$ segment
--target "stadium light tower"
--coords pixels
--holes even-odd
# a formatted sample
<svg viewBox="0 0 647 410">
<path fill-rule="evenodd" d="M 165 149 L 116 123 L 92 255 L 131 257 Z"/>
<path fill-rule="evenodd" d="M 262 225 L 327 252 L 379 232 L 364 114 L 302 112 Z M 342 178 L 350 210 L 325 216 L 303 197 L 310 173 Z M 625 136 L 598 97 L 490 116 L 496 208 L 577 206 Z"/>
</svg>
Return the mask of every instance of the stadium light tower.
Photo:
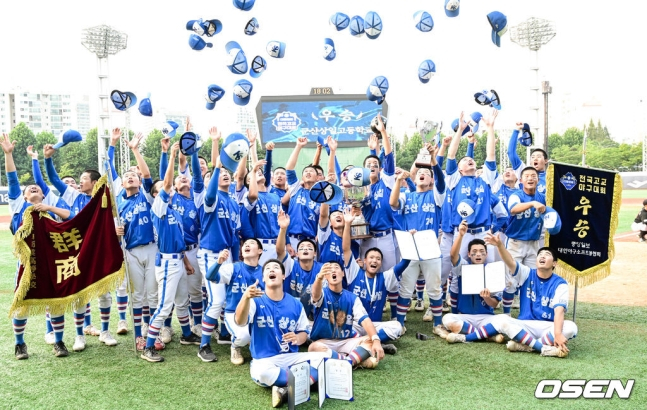
<svg viewBox="0 0 647 410">
<path fill-rule="evenodd" d="M 127 34 L 118 31 L 106 25 L 101 25 L 82 30 L 81 44 L 97 56 L 97 65 L 99 84 L 99 113 L 98 142 L 98 162 L 99 166 L 98 170 L 103 171 L 102 161 L 106 156 L 106 147 L 103 139 L 108 138 L 110 102 L 108 80 L 108 57 L 117 53 L 122 50 L 126 49 L 127 43 Z"/>
<path fill-rule="evenodd" d="M 515 26 L 510 27 L 510 37 L 512 41 L 530 50 L 531 90 L 531 109 L 535 114 L 532 126 L 534 137 L 539 137 L 539 130 L 540 118 L 539 114 L 540 106 L 540 96 L 542 93 L 542 85 L 539 80 L 539 67 L 538 52 L 541 47 L 549 42 L 556 34 L 556 29 L 553 22 L 535 17 L 532 17 L 527 20 Z M 534 144 L 541 146 L 546 146 L 548 141 L 543 141 L 543 144 Z"/>
</svg>

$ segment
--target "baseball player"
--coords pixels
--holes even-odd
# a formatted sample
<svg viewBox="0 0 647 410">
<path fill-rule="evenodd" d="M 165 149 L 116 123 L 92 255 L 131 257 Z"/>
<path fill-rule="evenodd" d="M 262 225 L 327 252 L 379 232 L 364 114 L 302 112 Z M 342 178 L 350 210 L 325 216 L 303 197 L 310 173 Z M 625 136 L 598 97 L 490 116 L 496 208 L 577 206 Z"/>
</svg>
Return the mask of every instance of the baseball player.
<svg viewBox="0 0 647 410">
<path fill-rule="evenodd" d="M 182 330 L 180 344 L 200 344 L 200 338 L 191 331 L 189 320 L 188 305 L 187 275 L 194 274 L 194 269 L 184 255 L 184 251 L 186 247 L 183 229 L 183 221 L 181 215 L 170 205 L 173 182 L 175 159 L 179 150 L 179 142 L 175 142 L 171 149 L 170 165 L 166 171 L 163 181 L 157 181 L 151 190 L 151 195 L 155 198 L 152 207 L 152 220 L 159 249 L 155 261 L 155 275 L 157 280 L 159 300 L 155 313 L 152 315 L 145 347 L 140 357 L 148 362 L 161 362 L 165 359 L 158 353 L 154 346 L 165 320 L 169 315 L 174 304 Z"/>
<path fill-rule="evenodd" d="M 250 350 L 253 359 L 250 365 L 250 374 L 254 382 L 264 387 L 272 386 L 272 404 L 275 408 L 286 402 L 289 366 L 302 362 L 311 361 L 310 374 L 311 384 L 317 383 L 318 376 L 317 369 L 311 365 L 327 357 L 331 354 L 313 352 L 299 353 L 299 346 L 307 341 L 309 324 L 303 307 L 299 302 L 284 292 L 284 283 L 285 271 L 283 266 L 277 259 L 267 261 L 263 267 L 264 292 L 260 289 L 258 279 L 246 289 L 235 311 L 235 322 L 237 326 L 250 328 L 251 338 Z"/>
<path fill-rule="evenodd" d="M 468 260 L 461 258 L 460 253 L 463 238 L 467 230 L 468 223 L 464 220 L 460 225 L 451 250 L 450 257 L 453 265 L 452 280 L 450 292 L 457 302 L 457 313 L 451 313 L 444 316 L 442 320 L 443 325 L 440 329 L 439 336 L 446 339 L 448 335 L 447 329 L 452 333 L 468 334 L 473 333 L 480 339 L 485 339 L 491 336 L 482 330 L 494 317 L 494 310 L 501 299 L 501 293 L 491 293 L 487 288 L 482 290 L 479 295 L 462 295 L 462 266 L 468 264 L 486 264 L 487 254 L 487 248 L 485 242 L 480 239 L 473 239 L 468 245 Z M 503 335 L 492 336 L 491 341 L 503 343 Z"/>
<path fill-rule="evenodd" d="M 549 247 L 540 248 L 536 260 L 537 269 L 531 268 L 515 261 L 497 235 L 488 234 L 485 241 L 497 247 L 505 264 L 509 270 L 506 274 L 506 282 L 512 282 L 514 286 L 520 289 L 520 312 L 518 318 L 514 319 L 507 315 L 496 315 L 490 324 L 484 326 L 479 332 L 491 336 L 501 333 L 510 338 L 506 348 L 510 351 L 540 352 L 542 356 L 565 357 L 570 353 L 567 346 L 568 340 L 577 336 L 577 327 L 575 323 L 564 318 L 568 303 L 568 283 L 553 271 L 557 263 L 557 253 Z M 449 343 L 472 341 L 478 339 L 478 335 L 474 332 L 467 335 L 453 334 L 446 336 Z"/>
<path fill-rule="evenodd" d="M 46 144 L 43 149 L 45 160 L 46 172 L 49 180 L 56 188 L 59 191 L 61 199 L 69 206 L 74 215 L 78 214 L 82 208 L 86 206 L 92 198 L 91 194 L 96 183 L 102 175 L 97 170 L 86 170 L 81 174 L 79 186 L 78 190 L 65 184 L 59 177 L 55 168 L 52 156 L 56 151 L 51 144 Z M 99 341 L 109 346 L 114 346 L 118 343 L 111 334 L 109 330 L 110 315 L 112 299 L 109 292 L 99 297 L 99 304 L 101 320 L 101 331 L 99 334 Z M 87 310 L 87 306 L 77 306 L 74 308 L 75 322 L 77 334 L 73 348 L 74 351 L 81 351 L 85 349 L 85 340 L 84 333 L 87 334 L 97 335 L 92 327 L 83 328 Z"/>
<path fill-rule="evenodd" d="M 540 193 L 545 194 L 546 192 L 546 168 L 548 161 L 548 155 L 542 148 L 531 148 L 530 164 L 527 166 L 531 166 L 537 170 L 539 178 L 535 189 Z M 516 151 L 519 134 L 520 131 L 523 131 L 524 124 L 520 122 L 516 122 L 516 128 L 511 135 L 508 147 L 508 155 L 511 167 L 513 168 L 519 180 L 521 180 L 521 172 L 527 165 L 520 159 Z"/>
<path fill-rule="evenodd" d="M 69 209 L 58 208 L 54 206 L 58 201 L 58 197 L 49 190 L 43 191 L 38 184 L 26 186 L 21 196 L 18 176 L 13 157 L 16 141 L 11 142 L 7 134 L 2 134 L 1 145 L 5 155 L 5 168 L 8 184 L 9 208 L 11 212 L 11 222 L 10 227 L 12 234 L 16 233 L 22 222 L 23 212 L 32 205 L 36 211 L 45 211 L 50 212 L 63 219 L 69 218 L 71 213 Z M 24 333 L 28 317 L 15 313 L 12 319 L 12 323 L 15 340 L 15 356 L 17 360 L 23 360 L 29 357 L 26 344 L 24 340 Z M 53 351 L 56 357 L 64 357 L 69 355 L 68 351 L 63 341 L 64 321 L 64 315 L 49 318 L 55 338 Z M 40 169 L 37 165 L 34 169 L 34 180 L 42 180 Z M 16 282 L 18 278 L 19 265 L 16 271 Z"/>
<path fill-rule="evenodd" d="M 311 333 L 311 339 L 315 341 L 308 348 L 308 352 L 322 352 L 336 359 L 347 356 L 354 366 L 360 366 L 366 368 L 375 368 L 384 356 L 380 338 L 359 297 L 353 293 L 343 289 L 342 284 L 344 272 L 341 266 L 336 262 L 327 262 L 322 268 L 318 275 L 312 288 L 312 303 L 316 306 L 315 317 Z M 359 337 L 353 325 L 354 321 L 363 327 L 368 335 Z M 328 282 L 328 287 L 323 287 L 324 280 Z"/>
<path fill-rule="evenodd" d="M 213 286 L 224 287 L 226 299 L 216 300 L 215 304 L 225 305 L 225 323 L 231 335 L 231 362 L 236 365 L 244 364 L 244 359 L 241 352 L 241 347 L 248 345 L 250 341 L 249 328 L 236 325 L 234 317 L 237 305 L 248 286 L 261 279 L 263 275 L 262 268 L 258 263 L 264 248 L 258 239 L 248 239 L 242 245 L 243 262 L 225 263 L 229 258 L 229 251 L 225 249 L 220 254 L 216 264 L 212 265 L 205 276 L 206 281 L 213 282 Z M 202 342 L 198 355 L 204 362 L 215 361 L 213 353 L 209 354 L 210 349 L 208 344 L 209 340 L 203 333 Z"/>
<path fill-rule="evenodd" d="M 265 179 L 265 184 L 271 194 L 272 193 L 277 194 L 281 199 L 286 194 L 287 190 L 286 170 L 282 167 L 276 167 L 272 172 L 272 155 L 275 145 L 272 141 L 271 142 L 266 143 L 266 153 L 265 158 L 266 162 L 263 171 Z"/>
</svg>

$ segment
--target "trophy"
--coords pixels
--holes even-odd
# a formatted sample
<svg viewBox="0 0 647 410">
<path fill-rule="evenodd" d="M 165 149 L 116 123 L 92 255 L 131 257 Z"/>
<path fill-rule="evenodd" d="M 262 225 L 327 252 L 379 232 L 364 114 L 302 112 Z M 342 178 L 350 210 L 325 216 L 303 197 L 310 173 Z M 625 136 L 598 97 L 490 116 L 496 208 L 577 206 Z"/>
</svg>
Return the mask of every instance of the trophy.
<svg viewBox="0 0 647 410">
<path fill-rule="evenodd" d="M 358 213 L 360 214 L 356 216 L 351 224 L 351 239 L 365 239 L 373 236 L 369 233 L 369 223 L 365 219 L 362 213 Z"/>
<path fill-rule="evenodd" d="M 428 140 L 428 138 L 432 138 L 434 137 L 439 126 L 437 122 L 430 120 L 422 120 L 416 119 L 416 127 L 419 132 L 423 142 L 423 146 L 417 156 L 415 163 L 416 167 L 431 168 L 432 159 L 431 155 L 425 146 L 427 142 L 434 144 L 436 143 L 432 140 Z"/>
</svg>

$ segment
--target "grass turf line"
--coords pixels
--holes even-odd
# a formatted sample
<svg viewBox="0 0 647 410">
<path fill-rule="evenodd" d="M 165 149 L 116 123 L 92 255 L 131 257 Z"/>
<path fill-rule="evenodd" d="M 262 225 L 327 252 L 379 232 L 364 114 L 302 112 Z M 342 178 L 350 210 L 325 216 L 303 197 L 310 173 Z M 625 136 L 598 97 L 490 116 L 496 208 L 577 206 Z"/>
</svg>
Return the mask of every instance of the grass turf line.
<svg viewBox="0 0 647 410">
<path fill-rule="evenodd" d="M 621 307 L 578 303 L 579 336 L 569 343 L 572 351 L 568 359 L 544 358 L 536 354 L 507 352 L 503 345 L 480 343 L 449 345 L 437 338 L 420 342 L 413 337 L 417 331 L 432 335 L 432 326 L 421 321 L 422 313 L 411 311 L 408 318 L 407 333 L 397 344 L 399 351 L 397 355 L 387 357 L 376 370 L 359 370 L 354 373 L 355 403 L 350 403 L 328 399 L 324 405 L 326 409 L 435 408 L 467 409 L 496 407 L 500 409 L 527 408 L 637 408 L 647 400 L 647 394 L 642 382 L 647 377 L 643 359 L 644 343 L 647 332 L 647 308 Z M 31 357 L 25 361 L 15 361 L 13 354 L 13 335 L 7 313 L 12 296 L 15 261 L 11 255 L 9 232 L 0 232 L 0 344 L 0 353 L 0 408 L 48 408 L 52 409 L 113 407 L 145 409 L 162 408 L 203 409 L 207 407 L 219 409 L 257 409 L 270 407 L 270 391 L 254 384 L 249 377 L 249 350 L 243 349 L 246 365 L 236 367 L 229 362 L 229 347 L 211 343 L 220 362 L 203 364 L 196 356 L 197 346 L 179 346 L 179 324 L 174 320 L 176 335 L 163 354 L 166 361 L 160 364 L 152 364 L 139 359 L 132 350 L 131 336 L 116 336 L 120 344 L 115 347 L 104 346 L 94 337 L 87 337 L 88 346 L 83 353 L 70 352 L 69 358 L 55 358 L 44 341 L 44 320 L 42 316 L 29 319 L 25 337 Z M 630 400 L 614 399 L 610 401 L 572 400 L 536 400 L 534 393 L 538 381 L 547 378 L 570 379 L 637 378 Z M 67 315 L 65 340 L 70 350 L 73 343 L 74 327 L 71 315 Z M 313 391 L 311 401 L 298 407 L 302 409 L 317 409 L 317 394 Z M 112 304 L 111 332 L 116 333 L 116 303 Z M 93 303 L 93 323 L 99 324 L 97 304 Z"/>
</svg>

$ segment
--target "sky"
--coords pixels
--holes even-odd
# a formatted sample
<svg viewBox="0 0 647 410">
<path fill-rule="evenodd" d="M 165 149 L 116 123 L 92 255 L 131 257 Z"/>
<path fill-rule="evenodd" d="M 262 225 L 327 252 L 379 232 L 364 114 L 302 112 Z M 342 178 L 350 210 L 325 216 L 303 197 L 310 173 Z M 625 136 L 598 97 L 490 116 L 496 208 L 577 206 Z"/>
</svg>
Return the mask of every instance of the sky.
<svg viewBox="0 0 647 410">
<path fill-rule="evenodd" d="M 389 81 L 390 126 L 397 135 L 418 117 L 443 121 L 447 126 L 462 111 L 471 112 L 482 108 L 473 101 L 473 94 L 484 89 L 496 89 L 503 105 L 495 128 L 511 129 L 517 121 L 532 123 L 530 52 L 511 41 L 509 32 L 502 37 L 500 49 L 491 42 L 491 29 L 485 15 L 496 10 L 505 14 L 511 27 L 532 16 L 554 21 L 558 34 L 539 51 L 540 80 L 549 80 L 553 90 L 549 104 L 557 110 L 565 95 L 576 104 L 594 100 L 601 102 L 601 119 L 616 140 L 636 140 L 647 132 L 647 82 L 644 77 L 642 49 L 647 35 L 642 29 L 642 16 L 647 6 L 639 1 L 612 2 L 572 0 L 462 0 L 458 18 L 446 17 L 443 0 L 327 0 L 257 0 L 253 10 L 246 12 L 235 9 L 231 0 L 190 1 L 55 1 L 36 0 L 28 2 L 7 1 L 0 16 L 0 91 L 18 87 L 28 90 L 89 95 L 96 105 L 98 89 L 96 58 L 80 44 L 82 29 L 105 24 L 128 34 L 127 49 L 110 58 L 109 88 L 135 92 L 141 98 L 150 92 L 153 106 L 190 113 L 196 130 L 205 134 L 211 125 L 220 125 L 224 134 L 237 131 L 233 115 L 235 108 L 231 91 L 236 80 L 247 77 L 255 86 L 247 109 L 253 110 L 261 96 L 308 94 L 312 86 L 332 87 L 336 94 L 364 94 L 372 78 L 383 74 Z M 337 10 L 351 16 L 376 11 L 383 19 L 383 30 L 379 39 L 355 38 L 346 30 L 337 32 L 327 21 Z M 225 66 L 225 43 L 238 40 L 250 61 L 258 53 L 268 61 L 268 70 L 258 79 L 232 74 Z M 214 47 L 197 52 L 188 47 L 187 20 L 219 18 L 223 24 L 222 32 L 208 40 Z M 228 92 L 213 111 L 206 110 L 204 96 L 208 84 L 218 84 Z M 424 34 L 414 28 L 413 15 L 417 10 L 426 10 L 434 17 L 434 30 Z M 426 58 L 435 61 L 437 74 L 425 85 L 417 79 L 417 66 Z M 284 59 L 269 58 L 264 48 L 271 39 L 287 43 Z M 334 39 L 338 55 L 331 63 L 323 58 L 323 40 L 327 37 Z M 252 16 L 257 18 L 261 28 L 255 36 L 243 35 L 243 27 Z M 93 104 L 93 127 L 98 112 Z"/>
</svg>

